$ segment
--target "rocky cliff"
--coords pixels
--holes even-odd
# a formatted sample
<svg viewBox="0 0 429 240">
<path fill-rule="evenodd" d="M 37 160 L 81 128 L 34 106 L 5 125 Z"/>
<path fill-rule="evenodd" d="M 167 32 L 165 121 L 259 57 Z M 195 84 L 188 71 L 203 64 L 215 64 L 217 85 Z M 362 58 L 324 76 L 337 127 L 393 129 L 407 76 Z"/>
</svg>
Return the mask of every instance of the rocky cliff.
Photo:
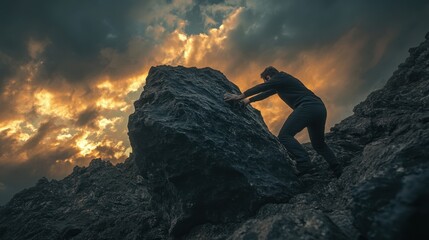
<svg viewBox="0 0 429 240">
<path fill-rule="evenodd" d="M 333 127 L 325 138 L 346 167 L 340 179 L 334 178 L 323 160 L 311 148 L 310 144 L 305 144 L 319 170 L 315 173 L 296 178 L 293 164 L 284 148 L 268 130 L 259 112 L 250 106 L 244 107 L 223 102 L 223 92 L 239 92 L 238 88 L 216 70 L 165 66 L 154 67 L 150 70 L 144 90 L 135 104 L 135 112 L 129 118 L 129 136 L 134 153 L 124 162 L 115 166 L 99 159 L 93 160 L 88 167 L 75 167 L 74 172 L 61 181 L 42 179 L 33 187 L 16 194 L 11 201 L 0 209 L 0 239 L 429 239 L 429 82 L 429 33 L 425 41 L 417 47 L 410 50 L 410 56 L 398 68 L 383 88 L 370 94 L 367 99 L 354 108 L 354 114 Z"/>
</svg>

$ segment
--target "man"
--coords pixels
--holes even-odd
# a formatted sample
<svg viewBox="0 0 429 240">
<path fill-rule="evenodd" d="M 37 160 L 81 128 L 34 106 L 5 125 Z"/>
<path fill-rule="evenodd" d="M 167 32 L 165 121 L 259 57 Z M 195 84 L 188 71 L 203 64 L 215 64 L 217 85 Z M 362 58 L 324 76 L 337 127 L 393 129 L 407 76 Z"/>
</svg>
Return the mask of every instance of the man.
<svg viewBox="0 0 429 240">
<path fill-rule="evenodd" d="M 324 135 L 324 130 L 326 121 L 327 113 L 325 106 L 321 99 L 310 90 L 298 79 L 284 72 L 279 72 L 275 67 L 269 66 L 260 74 L 264 82 L 245 91 L 241 95 L 233 94 L 225 94 L 224 99 L 226 101 L 240 100 L 243 104 L 262 100 L 272 95 L 277 93 L 284 102 L 294 110 L 287 119 L 281 129 L 278 136 L 279 141 L 284 145 L 292 157 L 296 162 L 296 166 L 300 175 L 310 172 L 313 168 L 308 153 L 294 137 L 300 131 L 307 127 L 312 146 L 328 163 L 335 176 L 338 177 L 342 174 L 342 168 L 332 151 L 325 142 Z"/>
</svg>

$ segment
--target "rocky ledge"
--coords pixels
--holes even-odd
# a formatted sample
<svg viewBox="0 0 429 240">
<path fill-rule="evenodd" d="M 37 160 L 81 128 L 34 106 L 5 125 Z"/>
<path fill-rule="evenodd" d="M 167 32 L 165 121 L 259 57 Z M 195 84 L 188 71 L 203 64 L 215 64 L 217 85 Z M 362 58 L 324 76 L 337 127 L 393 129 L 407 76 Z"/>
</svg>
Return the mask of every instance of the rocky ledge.
<svg viewBox="0 0 429 240">
<path fill-rule="evenodd" d="M 410 56 L 398 68 L 383 88 L 374 92 L 354 108 L 354 114 L 334 126 L 326 136 L 327 141 L 346 167 L 340 179 L 333 177 L 327 165 L 312 149 L 310 144 L 305 144 L 319 170 L 315 173 L 298 178 L 286 150 L 268 130 L 259 112 L 251 106 L 232 105 L 223 101 L 223 93 L 228 92 L 240 93 L 239 89 L 220 72 L 209 68 L 204 69 L 165 66 L 151 67 L 144 90 L 135 104 L 135 112 L 129 118 L 129 137 L 134 152 L 126 161 L 115 166 L 99 159 L 93 160 L 88 167 L 76 167 L 72 174 L 59 181 L 42 179 L 33 187 L 16 194 L 11 201 L 0 208 L 0 239 L 429 239 L 429 95 L 429 33 L 425 41 L 417 47 L 410 49 Z"/>
</svg>

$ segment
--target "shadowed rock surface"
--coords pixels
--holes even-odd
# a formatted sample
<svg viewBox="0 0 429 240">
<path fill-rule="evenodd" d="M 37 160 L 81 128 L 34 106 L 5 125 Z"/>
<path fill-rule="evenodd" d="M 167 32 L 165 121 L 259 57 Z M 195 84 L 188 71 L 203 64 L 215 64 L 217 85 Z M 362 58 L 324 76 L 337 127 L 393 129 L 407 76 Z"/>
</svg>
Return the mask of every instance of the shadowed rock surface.
<svg viewBox="0 0 429 240">
<path fill-rule="evenodd" d="M 154 208 L 167 215 L 165 220 L 171 223 L 171 234 L 180 235 L 199 223 L 210 222 L 224 222 L 239 221 L 254 214 L 261 205 L 268 202 L 285 202 L 300 190 L 299 184 L 284 148 L 268 130 L 259 112 L 250 106 L 244 107 L 231 105 L 223 101 L 223 93 L 228 92 L 239 92 L 239 88 L 225 78 L 222 73 L 209 68 L 202 69 L 164 66 L 151 68 L 142 95 L 134 104 L 136 111 L 130 116 L 128 125 L 135 161 L 142 171 L 142 175 L 147 179 L 153 198 Z"/>
<path fill-rule="evenodd" d="M 86 168 L 76 167 L 72 174 L 60 181 L 41 179 L 36 186 L 17 193 L 10 202 L 0 208 L 0 239 L 429 239 L 429 87 L 429 33 L 422 44 L 410 50 L 410 56 L 394 73 L 383 88 L 370 94 L 367 99 L 354 108 L 354 114 L 333 127 L 326 137 L 328 143 L 346 167 L 340 179 L 334 178 L 327 165 L 311 148 L 311 144 L 304 144 L 318 168 L 316 173 L 296 178 L 285 151 L 276 138 L 269 133 L 258 111 L 249 106 L 245 108 L 224 103 L 222 98 L 224 91 L 239 92 L 238 88 L 227 80 L 220 72 L 207 68 L 203 69 L 161 66 L 151 69 L 144 91 L 135 105 L 137 111 L 129 118 L 129 134 L 134 154 L 124 163 L 115 165 L 96 159 Z"/>
<path fill-rule="evenodd" d="M 136 239 L 155 239 L 162 230 L 156 227 L 159 223 L 159 219 L 155 215 L 153 210 L 149 208 L 150 195 L 142 177 L 138 175 L 138 168 L 133 162 L 128 160 L 115 166 L 109 162 L 98 159 L 93 159 L 88 167 L 75 167 L 70 175 L 59 181 L 53 180 L 49 181 L 45 178 L 40 179 L 34 187 L 22 191 L 15 195 L 8 204 L 0 210 L 0 239 Z"/>
</svg>

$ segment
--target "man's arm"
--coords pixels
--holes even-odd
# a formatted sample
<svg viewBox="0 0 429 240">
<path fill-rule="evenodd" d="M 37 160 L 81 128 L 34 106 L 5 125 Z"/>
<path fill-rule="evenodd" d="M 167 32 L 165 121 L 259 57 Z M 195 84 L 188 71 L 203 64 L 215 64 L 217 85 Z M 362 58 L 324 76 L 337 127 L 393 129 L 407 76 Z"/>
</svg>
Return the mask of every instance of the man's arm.
<svg viewBox="0 0 429 240">
<path fill-rule="evenodd" d="M 282 85 L 283 83 L 283 81 L 279 78 L 272 77 L 269 81 L 257 85 L 245 91 L 244 91 L 242 95 L 245 97 L 248 97 L 256 94 L 262 92 L 269 90 L 275 90 L 276 87 Z"/>
<path fill-rule="evenodd" d="M 249 99 L 250 102 L 253 102 L 262 100 L 272 95 L 277 93 L 278 92 L 274 89 L 270 89 L 272 90 L 268 90 L 257 95 L 250 98 Z"/>
</svg>

